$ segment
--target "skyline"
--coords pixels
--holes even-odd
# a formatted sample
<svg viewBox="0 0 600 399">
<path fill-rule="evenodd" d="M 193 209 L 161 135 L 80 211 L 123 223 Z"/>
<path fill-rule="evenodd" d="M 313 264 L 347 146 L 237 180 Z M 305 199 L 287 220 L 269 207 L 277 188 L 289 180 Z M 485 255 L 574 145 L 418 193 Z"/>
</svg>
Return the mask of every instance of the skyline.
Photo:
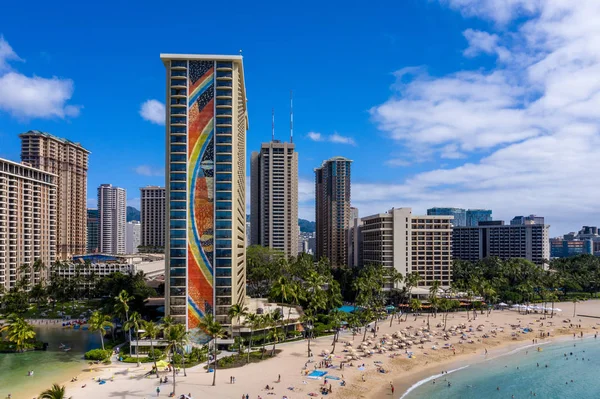
<svg viewBox="0 0 600 399">
<path fill-rule="evenodd" d="M 159 52 L 192 52 L 236 54 L 242 47 L 247 78 L 250 117 L 247 156 L 271 136 L 271 108 L 275 108 L 275 138 L 289 138 L 289 89 L 294 90 L 294 139 L 299 155 L 299 217 L 314 221 L 314 170 L 323 160 L 339 155 L 353 159 L 352 205 L 364 216 L 384 212 L 393 207 L 412 207 L 418 215 L 435 206 L 492 209 L 494 219 L 510 220 L 513 216 L 533 214 L 545 216 L 554 237 L 599 222 L 594 200 L 599 193 L 589 169 L 597 157 L 600 59 L 599 35 L 591 22 L 600 14 L 600 6 L 589 0 L 575 5 L 519 0 L 493 7 L 493 1 L 450 0 L 440 1 L 407 1 L 398 14 L 385 12 L 387 3 L 363 7 L 328 5 L 316 16 L 307 9 L 286 9 L 281 5 L 266 4 L 234 16 L 242 24 L 204 47 L 185 35 L 198 31 L 198 24 L 181 24 L 184 35 L 176 42 L 152 24 L 170 12 L 151 5 L 146 9 L 127 6 L 108 31 L 101 29 L 114 15 L 100 11 L 93 21 L 82 16 L 79 8 L 66 7 L 62 16 L 45 3 L 34 4 L 33 11 L 16 10 L 0 20 L 0 157 L 19 162 L 20 144 L 18 134 L 34 128 L 78 142 L 91 151 L 87 198 L 102 182 L 127 189 L 129 203 L 139 209 L 139 187 L 164 184 L 164 127 L 158 123 L 164 116 L 164 72 Z M 78 20 L 71 28 L 61 24 L 61 18 Z M 26 18 L 33 29 L 22 31 L 22 20 Z M 206 21 L 202 28 L 217 27 L 216 22 Z M 60 40 L 73 35 L 73 42 Z"/>
</svg>

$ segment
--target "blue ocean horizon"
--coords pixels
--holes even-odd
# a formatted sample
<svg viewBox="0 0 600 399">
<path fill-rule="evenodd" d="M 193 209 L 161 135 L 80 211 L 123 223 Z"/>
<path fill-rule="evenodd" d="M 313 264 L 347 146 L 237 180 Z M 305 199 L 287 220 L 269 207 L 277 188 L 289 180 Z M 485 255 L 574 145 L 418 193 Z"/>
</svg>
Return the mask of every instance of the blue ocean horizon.
<svg viewBox="0 0 600 399">
<path fill-rule="evenodd" d="M 534 397 L 548 399 L 600 399 L 600 340 L 592 338 L 581 339 L 577 338 L 539 346 L 542 351 L 537 351 L 537 346 L 519 349 L 508 354 L 462 367 L 445 374 L 432 376 L 416 384 L 407 392 L 399 396 L 402 399 L 452 399 L 513 398 L 517 399 Z"/>
</svg>

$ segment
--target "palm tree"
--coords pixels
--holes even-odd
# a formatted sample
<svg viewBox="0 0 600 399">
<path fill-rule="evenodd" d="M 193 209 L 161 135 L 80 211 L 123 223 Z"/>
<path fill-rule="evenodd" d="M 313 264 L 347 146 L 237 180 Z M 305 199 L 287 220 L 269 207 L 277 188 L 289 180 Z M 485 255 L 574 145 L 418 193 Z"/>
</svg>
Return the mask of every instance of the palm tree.
<svg viewBox="0 0 600 399">
<path fill-rule="evenodd" d="M 65 399 L 66 397 L 66 390 L 64 386 L 61 386 L 57 384 L 53 384 L 51 388 L 44 391 L 40 394 L 39 399 Z"/>
<path fill-rule="evenodd" d="M 337 309 L 335 309 L 330 312 L 329 317 L 330 315 L 330 322 L 332 325 L 334 329 L 334 335 L 332 344 L 333 348 L 332 349 L 331 354 L 334 354 L 335 350 L 335 346 L 338 339 L 342 320 L 342 312 Z"/>
<path fill-rule="evenodd" d="M 219 322 L 215 320 L 214 316 L 210 313 L 206 313 L 204 318 L 200 320 L 199 326 L 205 333 L 211 337 L 214 342 L 214 358 L 213 379 L 212 386 L 216 386 L 216 377 L 218 361 L 217 360 L 217 339 L 221 338 L 225 335 L 225 330 Z"/>
<path fill-rule="evenodd" d="M 140 366 L 139 357 L 139 334 L 140 326 L 143 321 L 139 313 L 134 311 L 126 322 L 124 328 L 128 330 L 134 329 L 136 336 L 136 355 L 138 367 Z M 131 349 L 131 344 L 130 347 Z"/>
<path fill-rule="evenodd" d="M 305 330 L 307 330 L 306 336 L 307 340 L 308 348 L 307 346 L 308 355 L 310 358 L 311 351 L 310 344 L 311 336 L 313 328 L 312 328 L 316 319 L 315 315 L 311 309 L 307 309 L 304 313 L 304 314 L 301 318 L 302 323 L 306 324 L 305 325 Z"/>
<path fill-rule="evenodd" d="M 241 327 L 240 321 L 241 317 L 246 316 L 249 310 L 248 307 L 247 307 L 242 304 L 233 304 L 228 311 L 228 315 L 232 320 L 237 319 L 238 334 L 239 334 L 241 339 L 241 335 L 240 331 Z M 240 343 L 239 351 L 240 357 L 241 355 L 241 345 Z M 233 336 L 233 323 L 232 325 L 232 338 Z"/>
<path fill-rule="evenodd" d="M 438 280 L 434 280 L 431 284 L 430 289 L 429 287 L 430 298 L 431 304 L 435 311 L 435 318 L 437 318 L 437 304 L 434 308 L 434 298 L 437 298 L 437 295 L 439 290 L 441 286 L 441 282 Z"/>
<path fill-rule="evenodd" d="M 132 298 L 125 290 L 123 290 L 114 298 L 116 302 L 115 307 L 115 311 L 121 318 L 122 323 L 129 320 L 129 306 L 128 302 L 130 302 Z M 131 336 L 130 331 L 128 335 L 129 341 L 129 348 L 131 354 Z M 124 331 L 125 329 L 124 325 L 123 327 Z"/>
<path fill-rule="evenodd" d="M 267 338 L 266 335 L 266 330 L 272 326 L 273 324 L 270 314 L 264 314 L 259 316 L 259 328 L 263 330 L 263 337 L 262 344 L 261 359 L 263 359 L 266 351 L 265 347 Z"/>
<path fill-rule="evenodd" d="M 301 286 L 297 283 L 293 283 L 290 288 L 288 293 L 291 306 L 288 308 L 288 312 L 287 321 L 284 328 L 285 337 L 287 337 L 287 328 L 288 328 L 291 315 L 292 307 L 299 304 L 300 300 L 305 299 L 304 291 Z"/>
<path fill-rule="evenodd" d="M 104 336 L 107 327 L 112 329 L 114 326 L 112 322 L 110 322 L 110 316 L 102 314 L 98 311 L 95 311 L 90 317 L 88 321 L 90 332 L 99 332 L 101 338 L 102 348 L 105 351 L 104 340 Z"/>
<path fill-rule="evenodd" d="M 249 363 L 250 359 L 250 353 L 252 349 L 252 345 L 253 333 L 254 329 L 258 326 L 259 322 L 259 316 L 255 313 L 249 313 L 246 318 L 245 322 L 250 328 L 250 338 L 247 356 L 247 363 Z"/>
<path fill-rule="evenodd" d="M 176 368 L 174 358 L 174 356 L 180 349 L 183 353 L 183 348 L 188 342 L 188 333 L 186 330 L 184 325 L 180 324 L 174 324 L 169 327 L 165 329 L 165 337 L 164 337 L 168 344 L 165 350 L 170 356 L 170 361 L 172 365 L 173 375 L 173 396 L 175 396 L 176 388 Z"/>
<path fill-rule="evenodd" d="M 412 298 L 414 299 L 411 299 L 410 306 L 413 313 L 414 315 L 415 313 L 415 322 L 417 318 L 416 312 L 417 313 L 422 307 L 422 305 L 420 300 L 416 298 Z"/>
<path fill-rule="evenodd" d="M 573 298 L 572 301 L 574 306 L 573 317 L 577 316 L 576 315 L 576 305 L 579 301 L 579 299 L 577 298 Z"/>
<path fill-rule="evenodd" d="M 273 346 L 271 354 L 271 356 L 274 356 L 275 352 L 276 343 L 277 343 L 281 335 L 278 331 L 278 325 L 282 323 L 283 319 L 283 314 L 277 309 L 272 311 L 270 315 L 270 319 L 273 325 L 273 329 L 271 332 L 271 337 L 273 340 Z"/>
<path fill-rule="evenodd" d="M 20 352 L 24 351 L 28 346 L 28 342 L 35 338 L 36 334 L 32 326 L 19 316 L 12 314 L 8 317 L 8 322 L 0 327 L 0 332 L 7 331 L 7 340 L 15 345 L 17 351 Z"/>
<path fill-rule="evenodd" d="M 142 321 L 144 331 L 141 336 L 144 338 L 149 338 L 150 340 L 151 351 L 154 356 L 154 349 L 153 342 L 155 341 L 162 330 L 162 326 L 159 325 L 152 321 Z M 154 357 L 154 361 L 154 367 L 156 371 L 156 377 L 159 378 L 158 370 L 156 362 L 156 357 Z"/>
</svg>

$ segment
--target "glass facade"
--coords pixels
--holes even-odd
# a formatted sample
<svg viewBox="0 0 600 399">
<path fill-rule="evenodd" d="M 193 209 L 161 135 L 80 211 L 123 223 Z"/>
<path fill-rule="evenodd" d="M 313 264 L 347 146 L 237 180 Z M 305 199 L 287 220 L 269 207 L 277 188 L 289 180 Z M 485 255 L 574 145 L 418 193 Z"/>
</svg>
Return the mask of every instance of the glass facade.
<svg viewBox="0 0 600 399">
<path fill-rule="evenodd" d="M 431 208 L 427 210 L 427 215 L 432 216 L 453 216 L 454 218 L 451 224 L 455 227 L 463 227 L 467 226 L 467 218 L 465 209 L 457 208 Z"/>
</svg>

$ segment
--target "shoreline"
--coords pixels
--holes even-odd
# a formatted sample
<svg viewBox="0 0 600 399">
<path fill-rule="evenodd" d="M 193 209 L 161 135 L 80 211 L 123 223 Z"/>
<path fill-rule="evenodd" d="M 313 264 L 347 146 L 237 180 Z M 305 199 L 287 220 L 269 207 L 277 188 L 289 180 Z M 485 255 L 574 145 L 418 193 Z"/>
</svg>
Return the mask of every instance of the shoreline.
<svg viewBox="0 0 600 399">
<path fill-rule="evenodd" d="M 411 392 L 420 386 L 441 376 L 455 372 L 489 361 L 513 354 L 528 348 L 535 348 L 567 341 L 569 338 L 573 338 L 570 333 L 565 332 L 542 340 L 538 343 L 527 343 L 523 340 L 518 342 L 510 341 L 502 341 L 490 349 L 487 355 L 479 353 L 481 346 L 472 349 L 478 349 L 477 351 L 469 353 L 462 353 L 458 355 L 445 358 L 433 364 L 424 366 L 416 365 L 410 369 L 400 377 L 396 376 L 393 380 L 395 387 L 399 387 L 392 396 L 389 388 L 382 388 L 378 390 L 371 396 L 366 396 L 366 398 L 379 398 L 387 396 L 391 396 L 395 399 L 403 399 Z M 579 329 L 586 334 L 598 330 Z M 578 340 L 583 339 L 578 336 L 575 338 Z M 590 338 L 585 334 L 583 338 Z"/>
</svg>

